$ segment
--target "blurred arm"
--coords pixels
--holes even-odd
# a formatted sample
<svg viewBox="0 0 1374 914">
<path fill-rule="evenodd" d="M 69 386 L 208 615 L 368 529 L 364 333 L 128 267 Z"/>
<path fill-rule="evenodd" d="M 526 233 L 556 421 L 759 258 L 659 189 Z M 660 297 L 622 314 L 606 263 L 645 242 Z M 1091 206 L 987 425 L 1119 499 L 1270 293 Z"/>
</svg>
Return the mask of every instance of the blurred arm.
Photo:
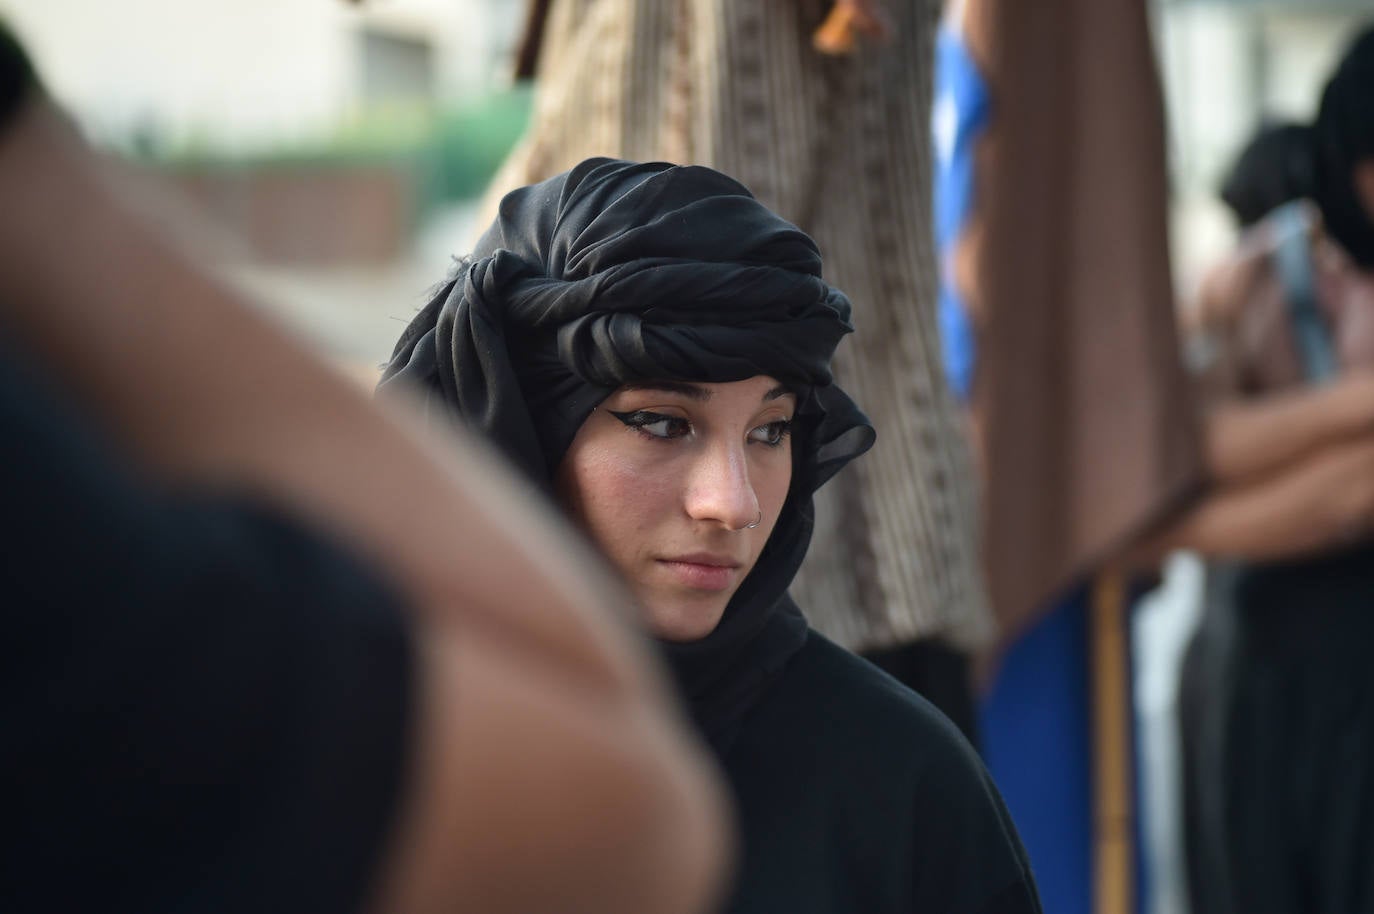
<svg viewBox="0 0 1374 914">
<path fill-rule="evenodd" d="M 694 911 L 707 903 L 728 847 L 721 794 L 698 749 L 687 741 L 657 675 L 627 632 L 608 613 L 623 606 L 620 594 L 595 575 L 596 564 L 480 450 L 452 435 L 434 435 L 388 415 L 222 287 L 131 214 L 67 123 L 36 95 L 0 137 L 0 319 L 9 335 L 42 363 L 150 475 L 167 485 L 248 491 L 324 525 L 373 560 L 418 607 L 419 697 L 410 774 L 386 866 L 379 873 L 376 910 Z"/>
<path fill-rule="evenodd" d="M 1265 561 L 1294 558 L 1348 543 L 1374 530 L 1374 433 L 1329 446 L 1307 454 L 1269 475 L 1215 490 L 1171 528 L 1158 535 L 1133 556 L 1132 565 L 1153 566 L 1172 550 L 1189 549 L 1210 557 Z"/>
<path fill-rule="evenodd" d="M 517 491 L 484 450 L 454 435 L 430 431 L 382 410 L 131 214 L 97 161 L 50 105 L 35 99 L 0 140 L 0 252 L 0 316 L 15 339 L 49 366 L 74 398 L 149 471 L 170 485 L 245 491 L 287 507 L 339 535 L 384 568 L 422 611 L 523 639 L 542 639 L 574 669 L 620 687 L 644 681 L 643 665 L 628 653 L 625 634 L 604 622 L 605 607 L 620 604 L 595 575 L 596 562 L 552 528 L 549 519 Z M 537 574 L 529 574 L 530 555 L 540 555 Z M 523 601 L 505 600 L 514 583 Z M 548 605 L 568 605 L 567 613 L 549 613 Z"/>
<path fill-rule="evenodd" d="M 484 914 L 522 914 L 533 911 L 699 914 L 713 909 L 719 877 L 733 847 L 722 828 L 724 805 L 695 749 L 657 708 L 646 702 L 609 701 L 548 670 L 514 644 L 492 644 L 446 631 L 429 631 L 423 651 L 426 685 L 419 746 L 398 836 L 370 910 L 376 912 L 474 911 Z"/>
<path fill-rule="evenodd" d="M 1252 400 L 1228 403 L 1217 408 L 1207 420 L 1205 433 L 1208 462 L 1212 477 L 1223 486 L 1269 475 L 1325 446 L 1374 433 L 1374 374 L 1348 375 L 1326 386 L 1305 388 Z"/>
</svg>

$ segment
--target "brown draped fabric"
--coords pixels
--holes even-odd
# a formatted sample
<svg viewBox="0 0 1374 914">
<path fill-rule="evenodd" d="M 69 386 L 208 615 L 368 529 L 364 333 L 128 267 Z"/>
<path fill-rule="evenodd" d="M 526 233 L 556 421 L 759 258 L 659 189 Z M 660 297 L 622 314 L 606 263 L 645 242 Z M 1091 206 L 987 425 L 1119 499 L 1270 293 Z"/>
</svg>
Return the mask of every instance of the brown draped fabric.
<svg viewBox="0 0 1374 914">
<path fill-rule="evenodd" d="M 991 95 L 990 121 L 977 152 L 973 210 L 955 267 L 976 330 L 977 356 L 973 403 L 986 484 L 987 565 L 994 604 L 1009 636 L 1026 627 L 1060 588 L 1098 567 L 1112 552 L 1193 494 L 1203 475 L 1192 396 L 1178 355 L 1167 245 L 1163 108 L 1143 0 L 1050 0 L 1032 3 L 970 1 L 962 7 L 964 33 Z"/>
</svg>

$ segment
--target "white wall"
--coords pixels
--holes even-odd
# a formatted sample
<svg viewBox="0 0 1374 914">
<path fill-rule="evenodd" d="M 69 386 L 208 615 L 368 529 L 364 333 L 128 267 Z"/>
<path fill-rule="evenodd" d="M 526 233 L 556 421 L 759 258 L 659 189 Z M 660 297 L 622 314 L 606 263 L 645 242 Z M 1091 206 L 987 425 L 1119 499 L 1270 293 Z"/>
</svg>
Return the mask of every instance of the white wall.
<svg viewBox="0 0 1374 914">
<path fill-rule="evenodd" d="M 1196 2 L 1170 4 L 1159 11 L 1159 51 L 1169 113 L 1172 185 L 1174 194 L 1171 222 L 1176 279 L 1181 296 L 1189 297 L 1203 271 L 1234 243 L 1235 231 L 1230 217 L 1215 195 L 1223 174 L 1264 116 L 1309 121 L 1315 113 L 1321 87 L 1360 23 L 1374 19 L 1374 6 L 1365 12 L 1334 8 L 1300 10 L 1282 5 Z"/>
<path fill-rule="evenodd" d="M 1265 16 L 1261 23 L 1262 37 L 1267 53 L 1268 65 L 1261 103 L 1265 111 L 1274 115 L 1309 121 L 1315 116 L 1320 93 L 1326 79 L 1338 61 L 1361 18 L 1374 18 L 1374 3 L 1363 17 L 1348 13 L 1333 12 L 1298 14 L 1290 12 L 1275 12 Z"/>
<path fill-rule="evenodd" d="M 373 0 L 359 8 L 342 0 L 0 0 L 0 12 L 27 44 L 52 92 L 97 136 L 127 136 L 142 125 L 154 125 L 163 136 L 179 141 L 198 137 L 220 148 L 255 147 L 325 132 L 355 107 L 360 93 L 357 30 L 364 24 L 431 41 L 436 53 L 437 98 L 451 100 L 479 90 L 493 81 L 493 69 L 515 37 L 521 5 L 507 0 Z"/>
</svg>

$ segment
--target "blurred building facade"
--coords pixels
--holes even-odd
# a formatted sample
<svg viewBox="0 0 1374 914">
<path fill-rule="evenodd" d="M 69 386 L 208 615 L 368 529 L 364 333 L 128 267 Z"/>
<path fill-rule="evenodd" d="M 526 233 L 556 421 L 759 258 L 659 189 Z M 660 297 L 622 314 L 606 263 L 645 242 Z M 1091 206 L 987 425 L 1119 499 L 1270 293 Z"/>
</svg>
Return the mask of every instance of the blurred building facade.
<svg viewBox="0 0 1374 914">
<path fill-rule="evenodd" d="M 506 0 L 370 0 L 358 4 L 336 0 L 133 0 L 0 0 L 0 11 L 38 59 L 49 88 L 96 138 L 119 142 L 150 131 L 166 143 L 203 143 L 219 149 L 241 150 L 281 144 L 326 131 L 371 105 L 451 102 L 493 87 L 518 36 L 523 4 Z"/>
<path fill-rule="evenodd" d="M 505 0 L 0 0 L 0 13 L 36 59 L 47 87 L 95 144 L 130 156 L 152 185 L 172 188 L 167 217 L 212 228 L 197 252 L 310 340 L 367 380 L 428 288 L 468 239 L 472 209 L 462 198 L 479 191 L 523 126 L 524 108 L 509 88 L 511 62 L 523 19 L 524 3 Z"/>
</svg>

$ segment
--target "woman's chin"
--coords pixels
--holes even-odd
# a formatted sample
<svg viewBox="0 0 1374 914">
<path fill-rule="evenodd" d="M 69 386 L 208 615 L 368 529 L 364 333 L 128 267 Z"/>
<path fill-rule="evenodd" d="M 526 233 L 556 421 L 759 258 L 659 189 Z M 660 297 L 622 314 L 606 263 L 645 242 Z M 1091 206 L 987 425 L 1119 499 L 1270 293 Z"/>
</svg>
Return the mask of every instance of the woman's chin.
<svg viewBox="0 0 1374 914">
<path fill-rule="evenodd" d="M 688 605 L 678 603 L 670 607 L 657 607 L 650 603 L 647 608 L 649 628 L 654 637 L 667 642 L 690 642 L 703 639 L 717 627 L 724 612 L 726 600 Z"/>
</svg>

